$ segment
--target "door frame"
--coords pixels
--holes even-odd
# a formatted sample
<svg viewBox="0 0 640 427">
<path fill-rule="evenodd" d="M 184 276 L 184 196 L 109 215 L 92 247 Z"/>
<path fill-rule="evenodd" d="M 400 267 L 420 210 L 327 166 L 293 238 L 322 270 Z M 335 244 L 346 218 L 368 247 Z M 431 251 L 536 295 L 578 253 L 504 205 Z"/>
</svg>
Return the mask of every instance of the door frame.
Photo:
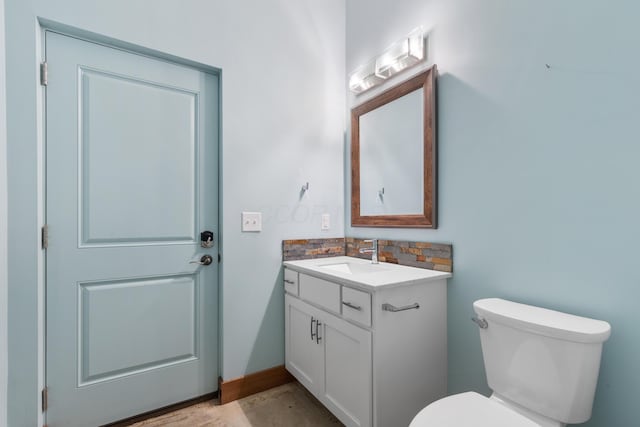
<svg viewBox="0 0 640 427">
<path fill-rule="evenodd" d="M 218 228 L 217 242 L 220 255 L 222 251 L 222 240 L 220 234 L 222 221 L 221 210 L 221 182 L 222 112 L 222 69 L 138 45 L 43 18 L 37 18 L 36 56 L 40 62 L 46 61 L 46 33 L 51 32 L 122 51 L 174 64 L 190 67 L 206 73 L 216 75 L 218 83 L 218 131 L 217 140 L 218 162 L 217 166 L 218 182 Z M 38 366 L 37 379 L 37 409 L 43 408 L 43 396 L 40 392 L 46 385 L 46 251 L 41 249 L 41 242 L 39 240 L 37 262 L 37 344 L 38 348 L 37 355 Z M 36 92 L 37 122 L 37 164 L 36 168 L 37 178 L 37 216 L 39 230 L 46 224 L 46 118 L 46 87 L 41 85 L 38 77 Z M 221 374 L 222 354 L 221 290 L 222 266 L 221 260 L 218 265 L 218 305 L 217 310 L 218 322 L 217 341 L 218 362 L 217 373 Z M 38 425 L 46 425 L 46 412 L 38 410 Z"/>
</svg>

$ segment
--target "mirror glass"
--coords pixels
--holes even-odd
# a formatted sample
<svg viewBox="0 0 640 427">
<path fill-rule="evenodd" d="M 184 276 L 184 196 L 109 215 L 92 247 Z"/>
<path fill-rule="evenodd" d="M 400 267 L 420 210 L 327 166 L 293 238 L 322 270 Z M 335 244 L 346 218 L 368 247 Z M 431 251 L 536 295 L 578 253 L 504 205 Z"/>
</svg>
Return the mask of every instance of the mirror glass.
<svg viewBox="0 0 640 427">
<path fill-rule="evenodd" d="M 360 116 L 360 213 L 365 216 L 376 215 L 421 214 L 423 207 L 423 89 L 419 88 L 413 92 Z"/>
<path fill-rule="evenodd" d="M 351 170 L 351 220 L 352 226 L 383 227 L 413 227 L 436 228 L 436 194 L 435 85 L 436 67 L 433 67 L 395 86 L 352 109 L 351 118 Z"/>
</svg>

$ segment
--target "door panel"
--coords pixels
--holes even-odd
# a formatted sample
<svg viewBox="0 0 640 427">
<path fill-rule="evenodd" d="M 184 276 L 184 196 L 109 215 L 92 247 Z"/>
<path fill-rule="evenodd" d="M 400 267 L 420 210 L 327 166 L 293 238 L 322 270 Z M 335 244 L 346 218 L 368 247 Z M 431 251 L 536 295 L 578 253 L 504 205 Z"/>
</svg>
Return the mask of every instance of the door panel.
<svg viewBox="0 0 640 427">
<path fill-rule="evenodd" d="M 49 227 L 49 246 L 46 257 L 46 311 L 47 333 L 46 379 L 49 390 L 49 406 L 46 416 L 49 427 L 97 426 L 215 391 L 218 373 L 217 344 L 217 262 L 205 267 L 192 263 L 206 253 L 216 259 L 218 248 L 200 248 L 199 231 L 218 231 L 217 153 L 218 135 L 218 77 L 192 68 L 47 32 L 46 51 L 50 79 L 46 91 L 46 214 Z"/>
<path fill-rule="evenodd" d="M 194 242 L 196 234 L 195 223 L 197 208 L 197 141 L 198 97 L 197 93 L 113 74 L 109 74 L 80 67 L 81 82 L 79 131 L 82 135 L 80 159 L 81 215 L 82 244 L 100 244 L 137 243 L 163 241 Z M 136 140 L 135 148 L 129 144 Z M 162 192 L 152 190 L 162 188 Z"/>
<path fill-rule="evenodd" d="M 113 281 L 80 284 L 80 309 L 79 329 L 81 374 L 78 386 L 105 381 L 159 367 L 191 360 L 197 357 L 197 328 L 196 297 L 198 290 L 195 276 L 177 276 L 173 278 Z M 162 330 L 162 339 L 157 339 L 156 332 Z M 116 318 L 112 313 L 119 313 Z"/>
<path fill-rule="evenodd" d="M 315 327 L 312 323 L 312 319 L 318 320 L 318 316 L 320 312 L 299 300 L 286 295 L 285 300 L 286 317 L 285 321 L 286 345 L 285 351 L 286 367 L 306 388 L 315 393 L 321 393 L 324 386 L 324 349 L 321 341 L 317 342 L 310 334 L 315 333 Z"/>
<path fill-rule="evenodd" d="M 370 426 L 372 413 L 372 360 L 371 356 L 372 348 L 371 332 L 353 325 L 334 316 L 328 315 L 324 318 L 325 371 L 325 381 L 324 400 L 342 422 L 349 426 Z"/>
</svg>

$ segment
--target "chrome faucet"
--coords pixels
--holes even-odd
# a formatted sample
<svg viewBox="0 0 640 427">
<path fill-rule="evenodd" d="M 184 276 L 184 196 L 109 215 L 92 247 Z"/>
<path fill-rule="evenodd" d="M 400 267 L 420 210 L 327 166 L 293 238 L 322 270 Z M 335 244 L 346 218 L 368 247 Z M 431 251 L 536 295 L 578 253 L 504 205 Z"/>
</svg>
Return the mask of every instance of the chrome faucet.
<svg viewBox="0 0 640 427">
<path fill-rule="evenodd" d="M 371 260 L 372 264 L 378 264 L 378 240 L 376 239 L 372 239 L 370 240 L 364 240 L 365 243 L 372 243 L 372 247 L 370 248 L 361 248 L 359 249 L 359 253 L 364 254 L 369 253 L 373 254 Z"/>
</svg>

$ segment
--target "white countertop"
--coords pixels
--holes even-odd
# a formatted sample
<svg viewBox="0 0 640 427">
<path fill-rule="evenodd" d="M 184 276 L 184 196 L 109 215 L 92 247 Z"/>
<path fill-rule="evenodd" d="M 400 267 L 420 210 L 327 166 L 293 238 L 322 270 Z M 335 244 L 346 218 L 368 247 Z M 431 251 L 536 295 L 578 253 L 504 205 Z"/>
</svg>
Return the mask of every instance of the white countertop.
<svg viewBox="0 0 640 427">
<path fill-rule="evenodd" d="M 378 264 L 372 264 L 370 260 L 344 256 L 321 258 L 293 261 L 287 261 L 283 263 L 287 268 L 313 276 L 345 285 L 361 288 L 372 291 L 382 288 L 411 285 L 453 277 L 451 273 L 382 262 Z"/>
</svg>

